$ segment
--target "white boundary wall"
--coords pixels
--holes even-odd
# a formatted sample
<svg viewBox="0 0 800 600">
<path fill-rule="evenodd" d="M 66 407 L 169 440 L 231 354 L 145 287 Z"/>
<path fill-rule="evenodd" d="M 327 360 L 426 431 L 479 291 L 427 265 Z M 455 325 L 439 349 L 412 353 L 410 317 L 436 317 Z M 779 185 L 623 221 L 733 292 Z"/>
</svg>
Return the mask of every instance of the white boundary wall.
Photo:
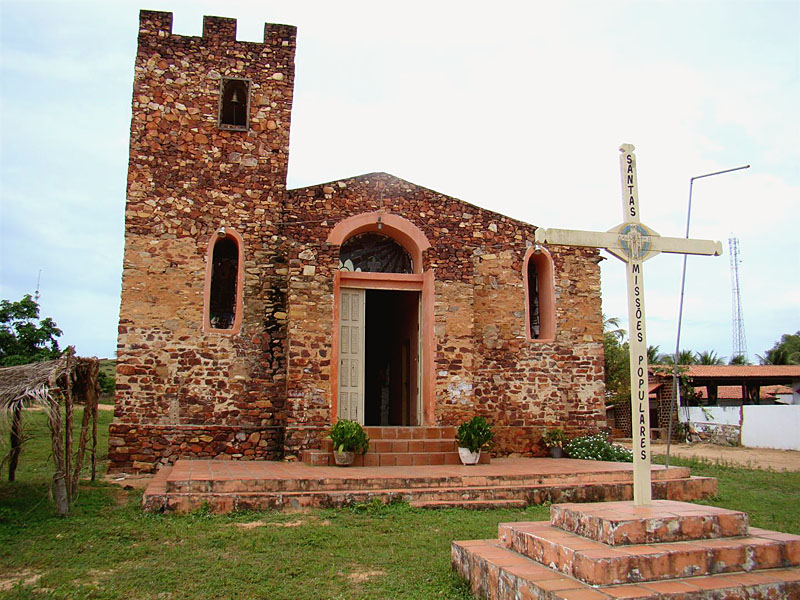
<svg viewBox="0 0 800 600">
<path fill-rule="evenodd" d="M 742 445 L 748 447 L 757 447 L 796 450 L 800 450 L 800 405 L 746 405 L 742 408 Z M 694 428 L 701 429 L 703 425 L 740 425 L 740 407 L 720 407 L 689 407 L 689 420 Z"/>
<path fill-rule="evenodd" d="M 742 431 L 742 442 L 744 446 L 800 450 L 800 405 L 769 405 L 763 406 L 756 405 L 752 406 L 744 406 L 744 421 Z"/>
</svg>

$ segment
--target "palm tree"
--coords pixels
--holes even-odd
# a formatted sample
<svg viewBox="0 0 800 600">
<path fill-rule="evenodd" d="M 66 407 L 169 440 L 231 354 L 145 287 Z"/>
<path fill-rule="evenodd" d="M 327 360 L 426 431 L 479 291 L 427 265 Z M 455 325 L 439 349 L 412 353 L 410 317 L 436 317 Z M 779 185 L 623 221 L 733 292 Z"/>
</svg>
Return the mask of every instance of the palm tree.
<svg viewBox="0 0 800 600">
<path fill-rule="evenodd" d="M 616 339 L 619 343 L 627 336 L 627 331 L 621 328 L 619 318 L 615 317 L 607 317 L 603 314 L 603 329 L 604 335 L 609 335 Z"/>
<path fill-rule="evenodd" d="M 744 354 L 739 354 L 732 357 L 729 361 L 728 365 L 738 365 L 742 366 L 746 365 L 750 365 L 751 363 Z"/>
<path fill-rule="evenodd" d="M 693 351 L 689 350 L 681 350 L 678 355 L 678 365 L 688 365 L 697 364 L 697 357 Z M 674 365 L 674 354 L 665 354 L 663 357 L 663 364 Z"/>
<path fill-rule="evenodd" d="M 756 355 L 762 365 L 795 365 L 800 364 L 800 331 L 794 334 L 784 334 L 779 341 L 771 349 L 767 350 L 764 356 Z"/>
<path fill-rule="evenodd" d="M 696 364 L 703 365 L 725 365 L 724 358 L 717 355 L 715 351 L 711 350 L 712 351 L 706 351 L 700 352 L 696 354 Z"/>
<path fill-rule="evenodd" d="M 664 355 L 660 354 L 660 345 L 649 345 L 647 349 L 647 358 L 648 364 L 663 364 L 664 359 Z"/>
</svg>

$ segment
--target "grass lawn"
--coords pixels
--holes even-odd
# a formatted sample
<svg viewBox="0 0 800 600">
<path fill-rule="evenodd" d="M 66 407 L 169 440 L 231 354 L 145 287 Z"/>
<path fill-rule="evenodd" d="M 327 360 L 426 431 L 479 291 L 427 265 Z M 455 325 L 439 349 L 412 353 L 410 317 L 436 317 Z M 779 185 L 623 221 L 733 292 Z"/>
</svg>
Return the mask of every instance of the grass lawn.
<svg viewBox="0 0 800 600">
<path fill-rule="evenodd" d="M 450 571 L 449 550 L 451 540 L 494 537 L 499 521 L 548 519 L 548 507 L 534 507 L 524 510 L 471 511 L 459 510 L 426 511 L 399 505 L 289 513 L 264 512 L 212 515 L 201 512 L 188 515 L 153 515 L 140 512 L 141 492 L 102 483 L 84 483 L 69 519 L 59 520 L 46 492 L 52 468 L 48 465 L 49 443 L 42 413 L 25 413 L 33 437 L 22 450 L 17 483 L 0 482 L 0 598 L 118 598 L 122 599 L 235 598 L 315 599 L 324 598 L 471 598 L 467 589 Z M 753 525 L 800 533 L 796 497 L 800 488 L 800 473 L 773 473 L 706 464 L 692 463 L 694 473 L 718 476 L 720 495 L 712 504 L 749 511 Z M 102 458 L 106 458 L 105 431 L 112 414 L 102 411 Z"/>
</svg>

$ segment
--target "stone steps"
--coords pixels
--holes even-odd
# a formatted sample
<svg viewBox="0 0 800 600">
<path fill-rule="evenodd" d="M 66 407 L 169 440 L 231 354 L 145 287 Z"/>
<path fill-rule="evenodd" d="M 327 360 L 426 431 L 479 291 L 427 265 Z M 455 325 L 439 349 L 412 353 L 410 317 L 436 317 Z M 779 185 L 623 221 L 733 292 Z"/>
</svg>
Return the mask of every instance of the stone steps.
<svg viewBox="0 0 800 600">
<path fill-rule="evenodd" d="M 502 525 L 499 532 L 500 545 L 591 585 L 606 585 L 670 579 L 677 575 L 684 577 L 793 566 L 800 566 L 800 544 L 795 550 L 792 542 L 782 538 L 783 534 L 760 530 L 748 536 L 732 538 L 612 547 L 556 528 L 546 521 L 537 523 Z"/>
<path fill-rule="evenodd" d="M 465 542 L 454 542 L 451 549 L 451 558 L 454 565 L 469 565 L 468 569 L 457 569 L 462 576 L 469 580 L 472 593 L 479 599 L 508 600 L 524 599 L 571 600 L 575 599 L 608 600 L 623 598 L 627 600 L 715 600 L 730 599 L 787 600 L 800 598 L 800 568 L 795 567 L 749 572 L 726 573 L 699 577 L 677 578 L 664 581 L 594 587 L 520 555 L 490 539 Z"/>
<path fill-rule="evenodd" d="M 262 477 L 256 476 L 222 477 L 173 472 L 166 483 L 166 491 L 172 493 L 206 493 L 320 491 L 343 489 L 377 489 L 514 486 L 531 487 L 543 486 L 550 487 L 602 484 L 624 485 L 632 483 L 631 471 L 599 470 L 589 473 L 561 473 L 537 475 L 505 473 L 472 475 L 438 474 L 421 470 L 413 476 L 394 476 L 382 469 L 355 469 L 348 467 L 343 469 L 337 469 L 337 477 L 318 477 L 308 474 L 296 477 Z M 671 467 L 652 471 L 653 483 L 655 487 L 666 481 L 706 481 L 708 478 L 692 478 L 687 467 Z"/>
<path fill-rule="evenodd" d="M 142 498 L 145 510 L 188 512 L 208 505 L 213 511 L 319 508 L 340 507 L 375 501 L 386 503 L 402 501 L 429 508 L 458 506 L 464 508 L 518 507 L 546 502 L 615 500 L 632 497 L 632 485 L 629 471 L 618 471 L 566 474 L 548 477 L 514 476 L 426 475 L 422 473 L 400 477 L 382 474 L 389 469 L 346 469 L 327 468 L 331 472 L 347 472 L 345 477 L 310 477 L 252 478 L 189 476 L 186 469 L 163 469 Z M 685 474 L 686 468 L 671 470 L 660 469 L 652 472 L 659 480 L 654 482 L 653 491 L 655 497 L 699 498 L 714 495 L 717 481 L 707 478 L 665 478 Z M 457 466 L 458 470 L 471 472 L 472 467 Z M 315 472 L 315 468 L 305 467 L 305 472 Z M 349 474 L 368 472 L 358 477 Z M 584 477 L 592 480 L 584 484 Z"/>
<path fill-rule="evenodd" d="M 352 466 L 405 466 L 456 465 L 461 464 L 455 439 L 457 428 L 449 426 L 431 426 L 413 427 L 397 426 L 375 427 L 370 426 L 364 428 L 370 441 L 367 453 L 356 457 Z M 304 463 L 316 466 L 327 466 L 334 465 L 332 441 L 323 438 L 320 449 L 303 451 L 301 458 Z M 479 464 L 489 464 L 490 456 L 488 452 L 482 452 Z"/>
<path fill-rule="evenodd" d="M 643 599 L 708 600 L 726 598 L 800 598 L 800 536 L 749 528 L 746 513 L 667 500 L 657 500 L 649 507 L 635 507 L 629 502 L 552 505 L 550 521 L 499 524 L 497 539 L 453 542 L 451 553 L 452 567 L 468 580 L 475 597 L 501 600 L 523 598 L 609 600 L 613 598 Z"/>
</svg>

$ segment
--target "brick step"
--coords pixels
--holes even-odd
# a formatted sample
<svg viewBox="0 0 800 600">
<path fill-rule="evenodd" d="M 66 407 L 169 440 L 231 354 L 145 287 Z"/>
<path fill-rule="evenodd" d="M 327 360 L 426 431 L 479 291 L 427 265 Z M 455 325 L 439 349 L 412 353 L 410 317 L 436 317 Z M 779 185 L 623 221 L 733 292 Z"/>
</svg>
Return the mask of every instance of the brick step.
<svg viewBox="0 0 800 600">
<path fill-rule="evenodd" d="M 352 466 L 356 467 L 365 466 L 397 466 L 460 465 L 461 461 L 457 451 L 447 452 L 443 451 L 413 452 L 405 450 L 397 452 L 369 452 L 363 455 L 356 455 Z M 302 454 L 302 462 L 314 466 L 334 466 L 335 462 L 332 451 L 328 450 L 304 450 Z M 490 464 L 490 454 L 482 453 L 479 460 L 479 464 Z"/>
<path fill-rule="evenodd" d="M 504 508 L 525 508 L 527 504 L 526 500 L 503 499 L 490 499 L 488 500 L 477 500 L 443 501 L 417 500 L 409 502 L 411 506 L 417 508 L 433 509 L 452 508 L 465 508 L 479 510 L 486 510 Z"/>
<path fill-rule="evenodd" d="M 368 454 L 375 453 L 397 453 L 444 452 L 457 453 L 458 449 L 455 439 L 375 439 L 371 438 L 369 442 Z M 330 439 L 323 439 L 320 448 L 322 451 L 333 452 L 333 445 Z"/>
<path fill-rule="evenodd" d="M 649 507 L 636 507 L 628 502 L 607 503 L 603 505 L 591 506 L 564 503 L 551 507 L 551 524 L 565 531 L 579 535 L 601 543 L 616 546 L 630 544 L 646 544 L 659 542 L 687 541 L 725 537 L 746 536 L 749 532 L 749 517 L 745 512 L 709 506 L 698 507 L 674 500 L 657 500 Z"/>
<path fill-rule="evenodd" d="M 490 598 L 500 600 L 511 600 L 519 598 L 546 598 L 550 600 L 582 599 L 609 600 L 617 598 L 637 599 L 706 600 L 724 598 L 775 599 L 800 597 L 800 568 L 794 567 L 677 578 L 668 581 L 646 582 L 598 587 L 590 585 L 502 546 L 495 540 L 453 541 L 451 548 L 452 567 L 469 582 L 473 594 L 478 598 Z"/>
<path fill-rule="evenodd" d="M 604 585 L 653 581 L 740 571 L 749 571 L 782 567 L 800 566 L 800 537 L 763 530 L 756 530 L 749 536 L 638 545 L 612 546 L 564 531 L 546 522 L 500 524 L 499 529 L 500 545 L 591 585 Z"/>
<path fill-rule="evenodd" d="M 315 507 L 320 508 L 341 507 L 378 500 L 385 503 L 400 501 L 412 502 L 417 501 L 447 502 L 467 508 L 478 507 L 478 502 L 489 500 L 516 501 L 522 506 L 562 501 L 592 502 L 621 500 L 632 498 L 632 482 L 597 482 L 589 483 L 569 482 L 557 484 L 472 486 L 468 485 L 425 485 L 417 479 L 413 479 L 414 487 L 399 485 L 395 487 L 371 488 L 375 480 L 363 479 L 336 479 L 337 489 L 299 489 L 266 491 L 253 488 L 264 480 L 219 480 L 212 482 L 193 481 L 189 490 L 170 491 L 172 482 L 168 482 L 164 492 L 144 494 L 143 505 L 146 510 L 183 512 L 195 510 L 205 505 L 218 512 L 249 509 L 254 510 Z M 694 482 L 682 479 L 654 482 L 653 497 L 686 497 L 693 499 L 710 496 L 716 491 L 715 479 L 693 478 Z M 376 480 L 386 486 L 393 480 Z"/>
<path fill-rule="evenodd" d="M 379 469 L 367 467 L 362 468 L 344 467 L 337 470 L 337 477 L 311 476 L 287 478 L 274 477 L 264 478 L 246 476 L 218 478 L 186 478 L 176 475 L 166 481 L 166 491 L 170 493 L 240 492 L 271 492 L 332 490 L 341 489 L 378 489 L 508 485 L 527 486 L 554 486 L 595 485 L 632 486 L 632 473 L 628 471 L 609 470 L 590 473 L 559 473 L 532 476 L 526 473 L 493 475 L 471 475 L 454 472 L 443 475 L 425 475 L 423 471 L 407 476 L 385 477 Z M 666 482 L 684 482 L 688 485 L 703 485 L 716 483 L 714 479 L 690 477 L 687 467 L 652 470 L 654 494 L 662 494 L 655 497 L 667 497 L 657 490 Z M 458 465 L 459 470 L 472 469 Z M 626 499 L 626 496 L 609 499 Z"/>
<path fill-rule="evenodd" d="M 384 439 L 382 440 L 399 439 L 425 439 L 429 440 L 436 439 L 455 440 L 457 427 L 451 426 L 366 426 L 364 428 L 368 436 L 371 440 Z"/>
</svg>

